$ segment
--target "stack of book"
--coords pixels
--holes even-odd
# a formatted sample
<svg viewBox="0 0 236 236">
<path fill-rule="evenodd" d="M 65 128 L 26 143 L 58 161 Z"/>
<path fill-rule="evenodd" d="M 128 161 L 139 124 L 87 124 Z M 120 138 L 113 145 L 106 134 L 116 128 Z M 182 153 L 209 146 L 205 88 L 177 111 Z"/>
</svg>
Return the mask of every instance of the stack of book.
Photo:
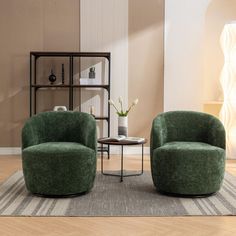
<svg viewBox="0 0 236 236">
<path fill-rule="evenodd" d="M 102 138 L 101 140 L 106 141 L 117 142 L 121 141 L 134 142 L 142 142 L 146 139 L 139 137 L 128 137 L 121 135 L 117 136 L 111 137 Z"/>
</svg>

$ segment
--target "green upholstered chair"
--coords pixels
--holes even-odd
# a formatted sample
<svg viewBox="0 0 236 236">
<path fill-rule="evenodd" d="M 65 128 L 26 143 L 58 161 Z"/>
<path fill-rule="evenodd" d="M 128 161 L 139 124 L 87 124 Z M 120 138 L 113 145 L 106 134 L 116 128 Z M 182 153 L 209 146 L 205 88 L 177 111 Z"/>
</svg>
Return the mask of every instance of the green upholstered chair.
<svg viewBox="0 0 236 236">
<path fill-rule="evenodd" d="M 154 120 L 152 125 L 150 150 L 151 160 L 151 167 L 153 182 L 158 191 L 167 194 L 187 195 L 191 196 L 212 194 L 216 192 L 220 189 L 224 177 L 225 163 L 225 131 L 221 122 L 215 117 L 211 115 L 203 113 L 190 111 L 173 111 L 160 114 Z"/>
<path fill-rule="evenodd" d="M 78 112 L 67 112 L 48 112 L 40 113 L 30 118 L 25 124 L 22 131 L 22 161 L 24 177 L 27 189 L 34 194 L 53 196 L 59 196 L 79 194 L 88 192 L 93 187 L 96 171 L 96 156 L 97 152 L 96 125 L 95 119 L 89 114 Z"/>
</svg>

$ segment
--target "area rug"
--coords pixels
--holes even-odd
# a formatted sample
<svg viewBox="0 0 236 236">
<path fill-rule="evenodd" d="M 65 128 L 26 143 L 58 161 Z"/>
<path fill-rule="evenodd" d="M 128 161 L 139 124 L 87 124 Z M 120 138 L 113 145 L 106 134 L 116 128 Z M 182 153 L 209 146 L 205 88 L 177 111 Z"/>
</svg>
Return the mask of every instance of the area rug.
<svg viewBox="0 0 236 236">
<path fill-rule="evenodd" d="M 181 198 L 165 196 L 157 193 L 153 185 L 150 172 L 145 172 L 142 176 L 136 177 L 128 177 L 124 179 L 124 182 L 120 183 L 119 178 L 115 177 L 105 176 L 98 173 L 97 174 L 94 188 L 88 194 L 72 198 L 57 199 L 37 197 L 26 191 L 22 171 L 18 171 L 1 184 L 0 189 L 0 215 L 3 216 L 184 216 L 223 215 L 236 215 L 236 177 L 226 173 L 224 183 L 220 192 L 213 196 L 205 198 Z"/>
</svg>

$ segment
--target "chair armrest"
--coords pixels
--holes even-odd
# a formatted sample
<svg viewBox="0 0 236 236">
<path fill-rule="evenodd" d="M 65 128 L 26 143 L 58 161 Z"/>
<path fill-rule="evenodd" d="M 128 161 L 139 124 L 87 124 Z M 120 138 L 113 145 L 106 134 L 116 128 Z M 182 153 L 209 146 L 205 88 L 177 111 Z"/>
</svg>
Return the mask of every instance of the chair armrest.
<svg viewBox="0 0 236 236">
<path fill-rule="evenodd" d="M 21 133 L 22 139 L 22 150 L 30 146 L 36 145 L 39 144 L 39 139 L 38 130 L 36 126 L 35 128 L 35 124 L 33 124 L 29 119 L 25 124 L 23 128 Z"/>
<path fill-rule="evenodd" d="M 97 141 L 96 122 L 94 118 L 94 117 L 86 113 L 81 113 L 80 121 L 78 127 L 80 135 L 79 136 L 79 142 L 84 145 L 96 151 L 97 151 Z"/>
<path fill-rule="evenodd" d="M 165 123 L 164 117 L 161 116 L 163 115 L 159 115 L 153 120 L 151 132 L 150 143 L 150 152 L 151 158 L 152 160 L 153 152 L 154 150 L 159 147 L 165 144 L 166 143 L 167 135 L 167 131 Z"/>
<path fill-rule="evenodd" d="M 207 140 L 211 145 L 219 147 L 223 149 L 225 149 L 225 142 L 226 136 L 224 127 L 220 120 L 214 117 L 212 117 L 210 121 L 208 135 L 208 140 Z"/>
</svg>

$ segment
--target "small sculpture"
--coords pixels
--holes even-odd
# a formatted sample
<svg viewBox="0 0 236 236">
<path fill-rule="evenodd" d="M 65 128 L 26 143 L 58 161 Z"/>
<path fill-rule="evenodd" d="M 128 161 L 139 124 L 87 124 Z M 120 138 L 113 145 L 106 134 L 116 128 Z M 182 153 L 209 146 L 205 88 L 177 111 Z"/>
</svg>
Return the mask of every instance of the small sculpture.
<svg viewBox="0 0 236 236">
<path fill-rule="evenodd" d="M 91 67 L 89 71 L 89 77 L 90 79 L 94 79 L 95 77 L 95 67 Z"/>
<path fill-rule="evenodd" d="M 67 110 L 66 106 L 54 106 L 53 111 L 67 111 Z"/>
<path fill-rule="evenodd" d="M 94 106 L 90 106 L 90 114 L 95 117 L 95 107 Z"/>
<path fill-rule="evenodd" d="M 49 78 L 48 78 L 52 85 L 56 80 L 56 75 L 54 74 L 52 68 L 51 70 L 51 74 L 49 76 Z"/>
</svg>

